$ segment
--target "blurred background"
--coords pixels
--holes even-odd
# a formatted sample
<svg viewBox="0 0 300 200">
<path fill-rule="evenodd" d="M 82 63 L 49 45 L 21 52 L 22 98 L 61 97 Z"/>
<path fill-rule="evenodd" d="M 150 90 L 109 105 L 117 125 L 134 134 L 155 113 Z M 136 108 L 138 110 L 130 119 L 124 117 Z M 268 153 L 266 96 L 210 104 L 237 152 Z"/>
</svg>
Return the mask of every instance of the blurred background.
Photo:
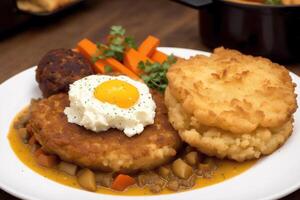
<svg viewBox="0 0 300 200">
<path fill-rule="evenodd" d="M 86 37 L 94 41 L 102 41 L 112 25 L 120 25 L 127 29 L 128 34 L 134 36 L 138 43 L 151 34 L 161 39 L 161 46 L 178 47 L 211 51 L 214 47 L 223 45 L 232 48 L 251 54 L 265 56 L 284 64 L 290 70 L 300 75 L 300 53 L 299 49 L 300 41 L 300 5 L 257 5 L 252 3 L 204 0 L 182 0 L 178 2 L 166 0 L 142 0 L 136 1 L 128 0 L 21 0 L 0 0 L 0 78 L 0 83 L 12 76 L 28 68 L 36 65 L 44 54 L 50 50 L 58 48 L 73 48 L 79 40 Z M 0 200 L 17 200 L 0 189 Z M 283 199 L 289 200 L 300 199 L 300 190 Z M 294 0 L 285 0 L 289 3 Z"/>
<path fill-rule="evenodd" d="M 0 46 L 1 52 L 0 56 L 1 66 L 0 83 L 9 77 L 27 68 L 37 64 L 42 55 L 51 49 L 60 48 L 73 48 L 79 40 L 86 37 L 96 42 L 101 41 L 111 25 L 121 25 L 125 27 L 130 35 L 134 36 L 138 42 L 144 39 L 149 33 L 161 39 L 161 46 L 178 47 L 197 49 L 208 51 L 219 46 L 236 49 L 248 54 L 263 56 L 284 64 L 292 71 L 299 74 L 300 53 L 299 49 L 300 43 L 300 0 L 178 0 L 174 1 L 164 0 L 147 1 L 143 0 L 135 1 L 123 0 L 0 0 Z"/>
</svg>

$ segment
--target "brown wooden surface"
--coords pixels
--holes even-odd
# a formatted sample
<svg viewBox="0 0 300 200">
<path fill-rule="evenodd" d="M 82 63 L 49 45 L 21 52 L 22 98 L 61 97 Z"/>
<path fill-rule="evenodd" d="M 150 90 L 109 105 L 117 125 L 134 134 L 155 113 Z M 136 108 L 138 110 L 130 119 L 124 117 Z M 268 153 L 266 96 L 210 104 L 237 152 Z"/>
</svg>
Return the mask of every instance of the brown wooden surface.
<svg viewBox="0 0 300 200">
<path fill-rule="evenodd" d="M 206 50 L 202 45 L 198 38 L 198 30 L 197 11 L 166 0 L 157 0 L 153 1 L 141 0 L 137 1 L 123 0 L 89 0 L 57 16 L 36 19 L 21 30 L 1 40 L 0 41 L 0 83 L 29 67 L 37 64 L 43 54 L 52 49 L 65 47 L 66 48 L 72 48 L 81 38 L 86 37 L 98 42 L 106 34 L 110 26 L 115 24 L 124 26 L 128 31 L 132 35 L 140 41 L 146 37 L 149 33 L 161 38 L 161 46 L 178 47 Z M 0 200 L 16 200 L 18 199 L 0 190 Z M 300 191 L 298 191 L 284 198 L 286 200 L 293 200 L 300 199 Z M 296 64 L 287 67 L 300 76 L 300 64 Z M 39 188 L 31 188 L 35 190 Z"/>
</svg>

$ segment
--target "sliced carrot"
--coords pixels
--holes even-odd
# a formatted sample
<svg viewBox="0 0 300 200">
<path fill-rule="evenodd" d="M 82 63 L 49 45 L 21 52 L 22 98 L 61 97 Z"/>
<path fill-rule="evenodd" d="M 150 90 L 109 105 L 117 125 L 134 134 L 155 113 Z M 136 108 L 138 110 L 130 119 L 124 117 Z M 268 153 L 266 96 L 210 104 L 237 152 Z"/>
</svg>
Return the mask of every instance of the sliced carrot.
<svg viewBox="0 0 300 200">
<path fill-rule="evenodd" d="M 113 68 L 113 70 L 119 72 L 128 76 L 134 79 L 139 80 L 140 80 L 139 76 L 137 75 L 132 71 L 126 67 L 121 63 L 115 59 L 113 58 L 108 58 L 104 60 L 105 63 Z"/>
<path fill-rule="evenodd" d="M 89 40 L 85 38 L 86 39 L 81 40 L 77 45 L 77 48 L 80 53 L 85 57 L 91 61 L 92 57 L 96 55 L 97 51 L 97 46 Z M 98 61 L 94 63 L 92 61 L 91 64 L 93 64 L 93 68 L 96 73 L 105 73 L 104 67 L 105 65 L 102 60 L 98 60 Z"/>
<path fill-rule="evenodd" d="M 105 72 L 105 62 L 103 60 L 99 60 L 95 62 L 94 65 L 94 71 L 99 74 L 104 74 Z"/>
<path fill-rule="evenodd" d="M 149 35 L 140 45 L 138 48 L 138 51 L 142 54 L 148 57 L 152 56 L 152 55 L 157 47 L 159 46 L 160 42 L 161 41 L 157 38 L 153 36 Z"/>
<path fill-rule="evenodd" d="M 115 179 L 112 184 L 111 188 L 115 190 L 121 191 L 125 190 L 128 186 L 135 184 L 135 179 L 127 175 L 121 174 L 119 174 Z"/>
<path fill-rule="evenodd" d="M 97 72 L 105 73 L 104 66 L 107 65 L 108 65 L 112 67 L 114 71 L 116 71 L 135 79 L 139 80 L 140 78 L 133 72 L 127 68 L 121 63 L 115 59 L 113 58 L 109 58 L 102 60 L 98 60 L 98 61 L 94 63 L 94 70 Z M 90 60 L 97 52 L 97 47 L 94 43 L 87 39 L 82 39 L 77 45 L 77 47 L 82 54 L 87 58 Z"/>
<path fill-rule="evenodd" d="M 41 148 L 39 149 L 35 152 L 35 154 L 38 164 L 40 164 L 41 166 L 48 167 L 52 167 L 58 164 L 58 158 L 54 155 L 50 155 L 46 154 Z"/>
<path fill-rule="evenodd" d="M 168 56 L 167 58 L 167 55 L 157 50 L 156 49 L 151 57 L 152 60 L 156 62 L 162 63 L 167 60 Z"/>
<path fill-rule="evenodd" d="M 131 47 L 124 55 L 124 61 L 123 61 L 125 66 L 126 66 L 130 69 L 137 74 L 140 74 L 141 72 L 141 71 L 138 67 L 138 65 L 141 61 L 144 62 L 148 61 L 152 63 L 153 61 L 144 55 L 132 48 Z"/>
<path fill-rule="evenodd" d="M 31 137 L 28 142 L 30 145 L 36 144 L 37 142 L 37 141 L 34 135 L 32 136 Z"/>
<path fill-rule="evenodd" d="M 96 52 L 97 52 L 97 48 L 96 44 L 95 44 L 89 40 L 85 38 L 86 39 L 81 40 L 77 45 L 78 50 L 87 58 L 90 59 L 94 56 L 95 56 Z"/>
</svg>

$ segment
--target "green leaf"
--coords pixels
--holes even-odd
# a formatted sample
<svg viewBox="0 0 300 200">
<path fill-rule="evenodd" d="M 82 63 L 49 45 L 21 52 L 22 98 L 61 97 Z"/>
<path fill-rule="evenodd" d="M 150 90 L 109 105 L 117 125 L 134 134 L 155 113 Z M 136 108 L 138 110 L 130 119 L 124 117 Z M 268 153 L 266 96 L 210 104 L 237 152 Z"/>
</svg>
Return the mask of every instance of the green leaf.
<svg viewBox="0 0 300 200">
<path fill-rule="evenodd" d="M 104 68 L 105 73 L 109 73 L 113 71 L 112 67 L 108 65 L 105 65 Z"/>
<path fill-rule="evenodd" d="M 115 52 L 115 56 L 114 57 L 121 62 L 123 61 L 123 53 L 119 52 Z"/>
<path fill-rule="evenodd" d="M 174 55 L 172 54 L 167 57 L 167 62 L 170 64 L 174 64 L 176 61 L 176 59 Z"/>
<path fill-rule="evenodd" d="M 120 37 L 115 37 L 111 40 L 111 44 L 116 45 L 122 45 L 123 41 L 124 40 Z"/>
<path fill-rule="evenodd" d="M 148 87 L 158 90 L 156 91 L 164 92 L 168 84 L 168 80 L 166 76 L 166 74 L 170 66 L 176 62 L 176 58 L 172 55 L 170 55 L 167 60 L 161 64 L 157 62 L 153 63 L 151 63 L 148 61 L 144 62 L 140 62 L 138 65 L 139 68 L 145 72 L 145 74 L 141 75 L 141 77 L 148 86 Z"/>
<path fill-rule="evenodd" d="M 125 37 L 126 30 L 121 26 L 119 26 L 113 25 L 110 30 L 109 41 L 105 44 L 101 43 L 97 43 L 97 47 L 98 51 L 97 55 L 101 54 L 101 58 L 99 56 L 98 59 L 102 59 L 103 59 L 111 57 L 116 59 L 120 61 L 121 62 L 123 61 L 123 57 L 124 51 L 128 48 L 136 48 L 136 44 L 133 38 L 129 36 Z M 96 57 L 92 60 L 97 61 Z"/>
<path fill-rule="evenodd" d="M 98 43 L 96 44 L 98 49 L 104 49 L 108 48 L 107 45 L 100 43 Z"/>
<path fill-rule="evenodd" d="M 138 68 L 142 70 L 146 69 L 145 68 L 145 63 L 142 61 L 141 60 L 138 64 Z"/>
<path fill-rule="evenodd" d="M 110 50 L 113 51 L 123 53 L 124 51 L 124 46 L 120 45 L 116 45 L 112 44 L 110 45 L 109 46 Z"/>
<path fill-rule="evenodd" d="M 107 49 L 103 51 L 103 55 L 104 54 L 106 58 L 109 57 L 113 57 L 115 54 L 115 52 L 109 49 Z"/>
<path fill-rule="evenodd" d="M 115 26 L 117 25 L 111 27 L 110 35 L 121 35 L 121 36 L 125 35 L 126 31 L 122 26 Z"/>
<path fill-rule="evenodd" d="M 133 37 L 129 36 L 128 36 L 126 37 L 125 38 L 124 43 L 128 46 L 126 47 L 137 49 L 137 45 Z"/>
<path fill-rule="evenodd" d="M 93 56 L 91 60 L 92 60 L 93 63 L 97 62 L 99 60 L 98 57 L 99 56 Z"/>
</svg>

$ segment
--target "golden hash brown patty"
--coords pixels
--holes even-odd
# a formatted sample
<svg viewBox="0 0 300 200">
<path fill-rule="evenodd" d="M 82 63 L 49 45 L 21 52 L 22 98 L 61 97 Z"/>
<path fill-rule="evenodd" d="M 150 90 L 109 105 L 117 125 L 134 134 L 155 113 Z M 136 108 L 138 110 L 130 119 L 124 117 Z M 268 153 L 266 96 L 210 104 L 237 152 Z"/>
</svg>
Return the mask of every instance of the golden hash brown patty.
<svg viewBox="0 0 300 200">
<path fill-rule="evenodd" d="M 265 155 L 270 154 L 278 148 L 285 142 L 292 132 L 293 127 L 292 123 L 294 119 L 290 119 L 279 127 L 270 128 L 260 127 L 249 133 L 237 134 L 215 127 L 207 126 L 200 123 L 190 116 L 185 113 L 181 105 L 176 101 L 174 97 L 170 95 L 169 89 L 166 90 L 165 96 L 166 102 L 169 108 L 169 119 L 175 129 L 179 130 L 180 138 L 191 146 L 196 148 L 200 151 L 210 156 L 215 156 L 219 158 L 224 158 L 226 157 L 238 161 L 242 161 L 260 157 L 262 154 Z"/>
<path fill-rule="evenodd" d="M 46 99 L 43 99 L 32 105 L 31 118 L 27 127 L 28 131 L 32 132 L 45 150 L 51 153 L 57 154 L 63 160 L 72 162 L 81 166 L 96 169 L 107 171 L 130 172 L 141 170 L 150 169 L 165 163 L 174 157 L 181 144 L 181 140 L 178 134 L 172 127 L 168 121 L 166 109 L 163 102 L 163 95 L 156 93 L 152 93 L 157 106 L 156 111 L 155 123 L 146 127 L 142 134 L 129 138 L 122 132 L 116 129 L 109 129 L 108 131 L 96 133 L 75 124 L 68 123 L 67 118 L 64 112 L 65 107 L 69 106 L 68 94 L 60 94 L 54 95 Z"/>
<path fill-rule="evenodd" d="M 292 131 L 292 116 L 297 107 L 294 89 L 295 85 L 292 81 L 287 70 L 282 66 L 273 63 L 267 59 L 243 55 L 237 51 L 218 48 L 214 52 L 210 57 L 200 55 L 187 60 L 180 60 L 176 64 L 172 65 L 167 74 L 169 84 L 165 94 L 165 102 L 169 112 L 169 120 L 180 135 L 183 140 L 207 154 L 216 156 L 222 158 L 227 157 L 235 160 L 242 161 L 246 159 L 257 158 L 262 154 L 267 154 L 271 153 L 279 147 L 288 137 Z"/>
</svg>

